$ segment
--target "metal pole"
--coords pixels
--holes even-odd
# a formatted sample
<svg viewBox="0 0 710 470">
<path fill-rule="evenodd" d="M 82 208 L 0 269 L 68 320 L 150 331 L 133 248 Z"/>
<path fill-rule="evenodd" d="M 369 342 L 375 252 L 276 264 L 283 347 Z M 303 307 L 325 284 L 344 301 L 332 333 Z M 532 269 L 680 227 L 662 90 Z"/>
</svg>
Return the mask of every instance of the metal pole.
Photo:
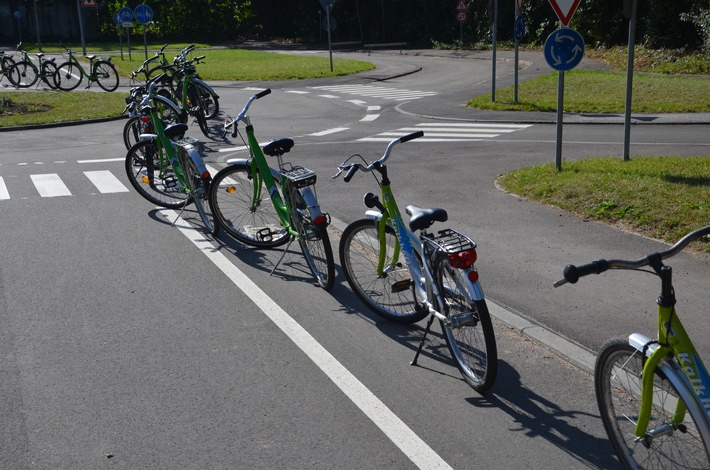
<svg viewBox="0 0 710 470">
<path fill-rule="evenodd" d="M 518 104 L 518 75 L 519 53 L 519 44 L 517 39 L 515 39 L 514 54 L 514 65 L 515 69 L 514 70 L 514 103 Z"/>
<path fill-rule="evenodd" d="M 496 74 L 496 54 L 497 32 L 498 3 L 498 0 L 493 0 L 493 31 L 492 54 L 492 102 L 495 102 L 496 98 L 496 88 L 495 84 Z"/>
<path fill-rule="evenodd" d="M 557 131 L 556 154 L 556 169 L 558 172 L 562 169 L 561 165 L 562 161 L 562 141 L 563 119 L 564 97 L 564 71 L 558 71 L 558 95 L 557 99 L 558 103 L 557 116 Z"/>
<path fill-rule="evenodd" d="M 630 133 L 631 119 L 632 97 L 633 74 L 634 62 L 635 34 L 635 27 L 637 12 L 637 0 L 631 0 L 631 13 L 629 21 L 629 31 L 627 69 L 626 97 L 625 110 L 624 139 L 623 161 L 628 161 L 630 158 L 629 154 L 630 150 Z"/>
<path fill-rule="evenodd" d="M 83 16 L 81 7 L 80 2 L 80 0 L 76 1 L 79 19 L 80 35 L 82 47 L 82 51 L 83 55 L 86 55 L 86 46 L 84 33 Z"/>
<path fill-rule="evenodd" d="M 331 35 L 330 12 L 330 4 L 326 5 L 327 24 L 328 42 L 329 47 L 330 67 L 330 71 L 333 72 L 333 61 L 332 54 Z"/>
<path fill-rule="evenodd" d="M 38 17 L 37 6 L 38 1 L 36 0 L 34 2 L 34 12 L 36 27 L 37 41 L 38 49 L 41 53 L 42 52 L 42 48 L 40 36 Z"/>
</svg>

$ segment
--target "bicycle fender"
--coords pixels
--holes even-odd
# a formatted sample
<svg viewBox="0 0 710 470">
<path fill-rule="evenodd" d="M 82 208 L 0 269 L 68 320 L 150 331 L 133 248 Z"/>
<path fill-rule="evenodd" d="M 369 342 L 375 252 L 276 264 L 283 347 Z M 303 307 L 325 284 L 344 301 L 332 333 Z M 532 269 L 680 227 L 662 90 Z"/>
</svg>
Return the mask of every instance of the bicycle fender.
<svg viewBox="0 0 710 470">
<path fill-rule="evenodd" d="M 379 211 L 371 210 L 367 210 L 365 214 L 366 218 L 378 221 L 382 219 L 383 214 Z"/>
<path fill-rule="evenodd" d="M 303 188 L 298 189 L 307 207 L 310 212 L 313 219 L 323 214 L 320 208 L 317 200 L 314 193 L 311 189 L 312 188 L 308 186 Z"/>
<path fill-rule="evenodd" d="M 198 175 L 203 175 L 207 170 L 206 166 L 199 152 L 195 146 L 189 143 L 183 143 L 182 146 L 188 154 L 190 158 L 196 166 L 198 170 Z"/>
</svg>

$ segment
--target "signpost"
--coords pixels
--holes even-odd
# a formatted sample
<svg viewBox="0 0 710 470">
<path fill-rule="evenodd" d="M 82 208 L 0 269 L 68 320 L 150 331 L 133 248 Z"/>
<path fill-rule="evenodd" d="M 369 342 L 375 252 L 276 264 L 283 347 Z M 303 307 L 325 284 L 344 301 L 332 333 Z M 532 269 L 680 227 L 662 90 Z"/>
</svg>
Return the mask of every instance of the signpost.
<svg viewBox="0 0 710 470">
<path fill-rule="evenodd" d="M 561 171 L 562 151 L 562 132 L 564 101 L 564 71 L 569 70 L 577 66 L 583 57 L 584 45 L 581 35 L 568 27 L 571 20 L 581 0 L 548 0 L 563 26 L 549 35 L 545 43 L 545 57 L 548 63 L 553 69 L 558 70 L 558 98 L 557 121 L 556 166 L 556 171 Z"/>
<path fill-rule="evenodd" d="M 122 27 L 126 29 L 127 40 L 127 44 L 129 59 L 130 60 L 132 59 L 130 43 L 130 30 L 133 26 L 132 21 L 134 17 L 133 11 L 129 7 L 124 7 L 119 10 L 118 14 Z"/>
<path fill-rule="evenodd" d="M 143 25 L 143 33 L 144 43 L 145 59 L 148 59 L 147 50 L 146 25 L 152 21 L 153 16 L 153 12 L 151 8 L 145 4 L 141 4 L 136 7 L 133 13 L 137 21 Z"/>
<path fill-rule="evenodd" d="M 463 41 L 463 34 L 462 29 L 463 31 L 463 25 L 467 20 L 467 6 L 464 0 L 458 0 L 456 7 L 456 19 L 460 26 L 460 41 Z"/>
<path fill-rule="evenodd" d="M 330 71 L 333 72 L 332 46 L 331 39 L 331 23 L 330 25 L 331 18 L 330 13 L 335 2 L 335 0 L 320 0 L 321 6 L 325 9 L 326 13 L 327 28 L 328 38 L 328 42 L 330 62 Z"/>
<path fill-rule="evenodd" d="M 515 18 L 514 27 L 514 37 L 515 41 L 514 46 L 514 63 L 515 67 L 514 72 L 514 103 L 518 103 L 518 86 L 519 46 L 519 42 L 523 39 L 525 32 L 525 22 L 522 13 L 523 0 L 515 0 L 514 11 Z"/>
</svg>

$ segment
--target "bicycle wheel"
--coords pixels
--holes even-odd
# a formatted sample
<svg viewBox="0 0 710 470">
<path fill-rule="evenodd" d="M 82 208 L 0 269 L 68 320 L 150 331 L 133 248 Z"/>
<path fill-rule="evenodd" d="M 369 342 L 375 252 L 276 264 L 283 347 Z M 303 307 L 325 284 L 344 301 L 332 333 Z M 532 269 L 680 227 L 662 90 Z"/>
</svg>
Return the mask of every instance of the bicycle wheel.
<svg viewBox="0 0 710 470">
<path fill-rule="evenodd" d="M 214 216 L 219 226 L 223 228 L 234 238 L 249 245 L 264 248 L 280 246 L 288 242 L 291 235 L 283 228 L 266 188 L 262 181 L 260 188 L 255 188 L 255 177 L 251 174 L 251 170 L 246 164 L 238 163 L 229 166 L 218 172 L 213 178 L 210 190 L 210 205 Z"/>
<path fill-rule="evenodd" d="M 200 105 L 200 96 L 195 86 L 191 84 L 189 87 L 188 94 L 190 102 L 191 109 L 190 110 L 190 114 L 195 117 L 202 132 L 206 137 L 210 137 L 210 131 L 206 119 L 204 112 Z"/>
<path fill-rule="evenodd" d="M 343 233 L 339 248 L 340 262 L 349 285 L 358 297 L 375 313 L 390 321 L 407 324 L 419 321 L 427 316 L 429 312 L 416 306 L 413 282 L 404 257 L 401 253 L 397 262 L 393 264 L 392 259 L 396 238 L 394 228 L 386 227 L 384 243 L 386 248 L 385 257 L 385 273 L 378 275 L 377 270 L 380 245 L 378 234 L 378 222 L 371 219 L 361 219 L 350 224 Z"/>
<path fill-rule="evenodd" d="M 57 65 L 52 61 L 44 61 L 41 67 L 41 71 L 40 75 L 43 81 L 52 89 L 57 89 L 56 83 L 54 77 L 57 71 Z"/>
<path fill-rule="evenodd" d="M 65 62 L 57 67 L 57 71 L 54 76 L 55 84 L 58 88 L 64 91 L 70 91 L 78 87 L 83 79 L 83 73 L 80 67 L 72 62 Z"/>
<path fill-rule="evenodd" d="M 332 288 L 335 276 L 334 261 L 329 235 L 325 226 L 320 227 L 316 226 L 301 192 L 297 187 L 290 187 L 291 199 L 292 221 L 295 230 L 300 234 L 298 240 L 307 263 L 318 283 L 323 289 L 328 290 Z M 311 190 L 307 187 L 302 190 Z"/>
<path fill-rule="evenodd" d="M 703 425 L 702 416 L 698 417 L 689 409 L 684 422 L 680 424 L 672 424 L 676 400 L 683 400 L 678 391 L 658 367 L 654 372 L 653 404 L 648 431 L 655 430 L 655 437 L 647 440 L 638 440 L 634 433 L 640 406 L 641 376 L 644 364 L 642 353 L 628 344 L 628 340 L 620 338 L 607 342 L 602 348 L 595 365 L 595 390 L 600 413 L 606 431 L 620 460 L 629 469 L 681 468 L 688 469 L 710 468 L 710 449 L 698 431 L 698 424 Z"/>
<path fill-rule="evenodd" d="M 23 61 L 16 62 L 13 67 L 9 72 L 9 77 L 13 77 L 11 81 L 16 86 L 20 88 L 27 88 L 35 85 L 38 79 L 38 73 L 33 64 L 26 60 L 21 60 Z"/>
<path fill-rule="evenodd" d="M 203 179 L 199 172 L 197 165 L 183 147 L 178 147 L 178 151 L 182 153 L 180 160 L 185 171 L 185 178 L 189 187 L 189 192 L 200 216 L 208 232 L 217 234 L 219 226 L 214 223 L 212 213 L 208 210 L 209 196 L 209 187 L 211 183 L 211 179 Z"/>
<path fill-rule="evenodd" d="M 201 109 L 202 109 L 206 119 L 214 119 L 219 114 L 219 96 L 207 85 L 196 81 L 195 85 L 199 96 L 199 102 Z"/>
<path fill-rule="evenodd" d="M 101 88 L 106 91 L 111 92 L 115 91 L 118 87 L 119 83 L 119 77 L 114 65 L 110 62 L 101 60 L 94 63 L 93 75 Z"/>
<path fill-rule="evenodd" d="M 13 80 L 10 75 L 10 71 L 13 67 L 15 63 L 13 59 L 3 54 L 4 55 L 0 55 L 0 61 L 2 62 L 0 65 L 0 82 L 2 77 L 6 77 L 12 86 L 17 86 Z"/>
<path fill-rule="evenodd" d="M 485 300 L 475 300 L 471 303 L 467 300 L 466 287 L 468 280 L 464 271 L 450 267 L 447 257 L 440 260 L 437 270 L 439 274 L 439 287 L 445 303 L 440 311 L 452 320 L 452 326 L 447 326 L 442 320 L 441 327 L 453 359 L 465 380 L 471 387 L 481 393 L 487 390 L 494 384 L 497 374 L 497 350 L 493 326 Z"/>
<path fill-rule="evenodd" d="M 129 181 L 139 194 L 149 201 L 162 207 L 175 209 L 180 208 L 192 201 L 188 194 L 182 189 L 173 170 L 168 161 L 164 150 L 158 148 L 154 140 L 146 140 L 138 143 L 129 150 L 125 162 L 125 167 Z M 163 154 L 161 159 L 161 151 Z"/>
<path fill-rule="evenodd" d="M 123 133 L 123 140 L 127 150 L 129 150 L 136 144 L 141 141 L 139 139 L 140 134 L 144 133 L 145 124 L 142 121 L 142 116 L 138 115 L 130 118 L 129 119 L 124 126 Z"/>
</svg>

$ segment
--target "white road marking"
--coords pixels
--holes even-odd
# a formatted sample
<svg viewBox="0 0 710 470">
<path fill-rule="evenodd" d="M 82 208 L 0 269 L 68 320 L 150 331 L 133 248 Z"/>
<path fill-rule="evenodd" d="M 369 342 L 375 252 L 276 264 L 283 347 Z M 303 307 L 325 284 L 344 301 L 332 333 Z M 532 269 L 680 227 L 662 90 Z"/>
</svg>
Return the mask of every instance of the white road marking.
<svg viewBox="0 0 710 470">
<path fill-rule="evenodd" d="M 37 174 L 33 175 L 30 175 L 31 179 L 41 197 L 49 197 L 70 196 L 72 195 L 68 188 L 64 184 L 57 174 Z"/>
<path fill-rule="evenodd" d="M 247 295 L 264 314 L 305 353 L 362 412 L 416 465 L 422 469 L 450 469 L 451 467 L 376 396 L 285 311 L 262 291 L 255 283 L 232 263 L 201 233 L 177 215 L 175 211 L 158 208 L 163 215 L 171 222 L 175 221 L 175 226 L 243 292 Z"/>
<path fill-rule="evenodd" d="M 323 136 L 340 132 L 350 129 L 348 128 L 334 128 L 326 130 L 310 134 L 308 135 L 313 136 Z"/>
<path fill-rule="evenodd" d="M 129 190 L 122 184 L 118 178 L 113 175 L 109 170 L 102 170 L 100 171 L 88 171 L 84 173 L 87 177 L 102 194 L 111 193 L 128 192 Z"/>
<path fill-rule="evenodd" d="M 9 193 L 2 177 L 0 177 L 0 200 L 6 200 L 10 199 Z"/>
</svg>

